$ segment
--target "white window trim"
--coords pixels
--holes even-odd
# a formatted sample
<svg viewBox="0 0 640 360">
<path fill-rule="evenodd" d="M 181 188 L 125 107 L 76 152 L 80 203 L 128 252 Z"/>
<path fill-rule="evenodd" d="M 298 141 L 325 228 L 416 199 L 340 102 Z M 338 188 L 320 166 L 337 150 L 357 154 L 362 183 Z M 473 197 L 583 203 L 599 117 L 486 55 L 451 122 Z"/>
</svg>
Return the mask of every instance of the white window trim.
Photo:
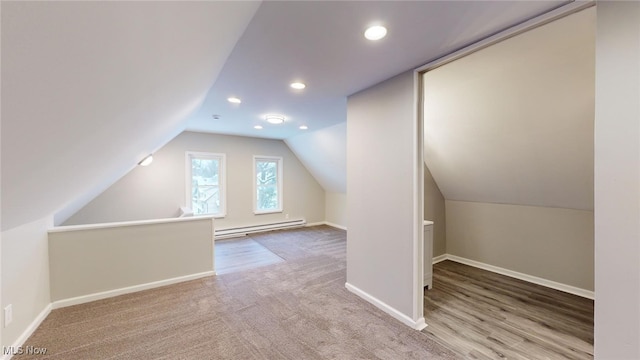
<svg viewBox="0 0 640 360">
<path fill-rule="evenodd" d="M 253 201 L 253 212 L 255 215 L 275 213 L 283 213 L 283 158 L 275 156 L 265 156 L 253 155 L 253 176 L 252 180 L 253 184 L 253 191 L 252 195 Z M 277 182 L 278 200 L 278 208 L 271 210 L 257 210 L 257 183 L 256 162 L 261 160 L 272 161 L 276 160 L 277 164 L 278 170 L 277 176 L 278 176 Z"/>
<path fill-rule="evenodd" d="M 220 213 L 214 214 L 207 214 L 195 215 L 198 216 L 212 216 L 215 218 L 225 218 L 227 206 L 226 201 L 226 195 L 227 191 L 226 184 L 226 154 L 220 153 L 197 152 L 187 151 L 185 154 L 185 204 L 190 210 L 192 205 L 191 199 L 192 183 L 192 169 L 191 158 L 209 159 L 216 159 L 220 160 L 219 179 L 219 185 L 222 190 L 220 193 L 221 208 Z"/>
</svg>

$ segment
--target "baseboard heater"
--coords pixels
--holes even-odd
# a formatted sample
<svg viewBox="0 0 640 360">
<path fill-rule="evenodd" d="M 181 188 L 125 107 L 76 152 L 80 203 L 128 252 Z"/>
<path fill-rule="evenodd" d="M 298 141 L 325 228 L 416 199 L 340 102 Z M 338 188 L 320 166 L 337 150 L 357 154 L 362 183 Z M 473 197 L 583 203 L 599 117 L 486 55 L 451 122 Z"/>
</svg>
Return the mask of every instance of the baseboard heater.
<svg viewBox="0 0 640 360">
<path fill-rule="evenodd" d="M 251 226 L 238 227 L 221 229 L 216 229 L 214 232 L 216 239 L 220 239 L 244 236 L 251 233 L 285 229 L 292 228 L 301 227 L 306 224 L 306 219 L 298 219 L 296 220 L 291 220 Z"/>
</svg>

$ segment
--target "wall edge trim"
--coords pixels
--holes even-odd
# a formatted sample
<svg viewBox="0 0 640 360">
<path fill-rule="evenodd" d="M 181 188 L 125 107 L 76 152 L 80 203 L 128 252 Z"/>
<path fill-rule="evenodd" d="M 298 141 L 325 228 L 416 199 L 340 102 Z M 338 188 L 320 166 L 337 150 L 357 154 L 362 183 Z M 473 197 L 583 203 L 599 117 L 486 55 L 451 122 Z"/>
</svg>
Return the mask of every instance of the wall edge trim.
<svg viewBox="0 0 640 360">
<path fill-rule="evenodd" d="M 54 301 L 51 305 L 53 310 L 61 308 L 109 298 L 117 296 L 141 291 L 160 287 L 201 278 L 216 275 L 216 271 L 208 271 L 177 277 L 151 282 L 100 292 Z"/>
<path fill-rule="evenodd" d="M 350 283 L 346 282 L 345 286 L 349 291 L 375 306 L 379 309 L 408 326 L 414 329 L 419 331 L 425 328 L 427 325 L 425 322 L 424 316 L 419 317 L 417 320 L 413 320 L 409 317 L 396 309 L 387 304 Z"/>
</svg>

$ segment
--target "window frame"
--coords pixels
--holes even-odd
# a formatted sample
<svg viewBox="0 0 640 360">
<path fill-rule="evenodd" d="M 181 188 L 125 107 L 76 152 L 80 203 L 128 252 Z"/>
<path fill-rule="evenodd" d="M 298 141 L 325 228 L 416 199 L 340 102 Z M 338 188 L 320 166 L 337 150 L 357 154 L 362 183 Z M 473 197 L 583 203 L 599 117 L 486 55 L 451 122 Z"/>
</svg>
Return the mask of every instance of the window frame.
<svg viewBox="0 0 640 360">
<path fill-rule="evenodd" d="M 219 160 L 219 165 L 218 174 L 220 201 L 220 212 L 213 214 L 194 214 L 194 216 L 211 216 L 215 218 L 224 218 L 226 215 L 227 204 L 226 203 L 227 196 L 226 179 L 226 154 L 222 153 L 196 152 L 192 151 L 185 151 L 185 202 L 186 206 L 193 211 L 192 194 L 192 183 L 193 179 L 192 168 L 192 159 L 202 159 Z"/>
<path fill-rule="evenodd" d="M 253 185 L 253 191 L 252 195 L 253 201 L 253 213 L 256 215 L 276 213 L 283 213 L 283 158 L 279 156 L 273 156 L 253 155 L 253 175 L 252 179 Z M 278 196 L 278 209 L 258 210 L 257 205 L 257 185 L 257 172 L 256 170 L 258 161 L 276 162 L 277 170 L 277 183 L 276 181 Z"/>
</svg>

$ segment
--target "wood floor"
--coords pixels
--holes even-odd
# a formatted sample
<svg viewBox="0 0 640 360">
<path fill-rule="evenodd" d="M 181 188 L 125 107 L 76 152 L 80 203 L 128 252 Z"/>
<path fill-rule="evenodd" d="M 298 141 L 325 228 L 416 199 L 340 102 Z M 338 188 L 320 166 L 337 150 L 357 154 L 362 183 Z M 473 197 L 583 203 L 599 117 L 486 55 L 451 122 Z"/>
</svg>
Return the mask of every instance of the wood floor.
<svg viewBox="0 0 640 360">
<path fill-rule="evenodd" d="M 465 357 L 475 359 L 593 359 L 593 301 L 580 297 L 450 261 L 445 261 L 434 265 L 434 289 L 425 291 L 425 316 L 428 326 L 424 331 L 432 338 Z"/>
<path fill-rule="evenodd" d="M 223 261 L 216 269 L 221 275 L 54 310 L 24 345 L 47 349 L 46 356 L 14 356 L 18 359 L 344 359 L 593 359 L 593 302 L 560 292 L 448 261 L 434 266 L 434 289 L 425 292 L 425 317 L 429 326 L 421 332 L 412 330 L 345 289 L 346 273 L 346 232 L 325 226 L 256 234 L 243 239 L 217 242 L 216 261 Z M 271 260 L 260 259 L 259 253 Z"/>
</svg>

